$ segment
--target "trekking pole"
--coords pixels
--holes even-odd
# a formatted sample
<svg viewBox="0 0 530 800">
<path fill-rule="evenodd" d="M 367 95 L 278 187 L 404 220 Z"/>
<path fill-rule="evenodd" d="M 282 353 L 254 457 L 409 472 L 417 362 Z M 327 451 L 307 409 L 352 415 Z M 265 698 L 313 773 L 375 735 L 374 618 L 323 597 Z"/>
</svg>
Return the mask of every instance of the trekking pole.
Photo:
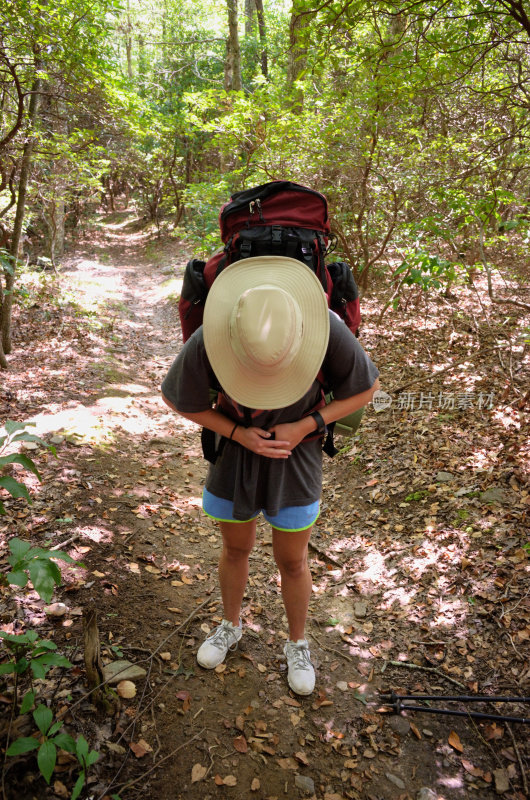
<svg viewBox="0 0 530 800">
<path fill-rule="evenodd" d="M 439 700 L 465 702 L 463 703 L 487 702 L 530 703 L 530 697 L 481 696 L 410 695 L 400 695 L 393 692 L 389 694 L 381 694 L 380 699 L 386 705 L 390 705 L 394 712 L 398 714 L 405 710 L 436 714 L 468 717 L 477 719 L 530 724 L 530 718 L 509 716 L 471 711 L 462 711 L 426 706 L 411 705 L 402 701 L 413 700 L 422 701 Z"/>
</svg>

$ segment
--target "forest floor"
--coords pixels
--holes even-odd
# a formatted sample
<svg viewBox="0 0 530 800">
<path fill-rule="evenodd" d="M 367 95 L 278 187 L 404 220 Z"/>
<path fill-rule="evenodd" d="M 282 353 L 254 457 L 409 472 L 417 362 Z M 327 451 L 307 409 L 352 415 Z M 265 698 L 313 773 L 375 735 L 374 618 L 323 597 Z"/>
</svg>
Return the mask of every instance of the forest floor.
<svg viewBox="0 0 530 800">
<path fill-rule="evenodd" d="M 0 565 L 8 571 L 6 540 L 14 534 L 35 544 L 62 547 L 84 566 L 61 564 L 63 586 L 54 593 L 62 616 L 52 617 L 34 591 L 0 586 L 0 624 L 12 634 L 35 628 L 42 638 L 52 638 L 76 666 L 54 670 L 34 685 L 74 737 L 82 733 L 101 758 L 90 771 L 86 797 L 159 800 L 316 798 L 320 800 L 480 800 L 529 798 L 530 746 L 527 724 L 407 711 L 395 715 L 381 703 L 378 692 L 444 694 L 429 705 L 529 718 L 528 703 L 449 703 L 452 695 L 530 695 L 530 495 L 528 483 L 528 323 L 519 307 L 492 305 L 480 277 L 472 287 L 455 287 L 453 297 L 414 297 L 379 320 L 382 303 L 375 295 L 364 301 L 361 341 L 381 370 L 381 383 L 394 402 L 384 411 L 367 410 L 358 436 L 340 440 L 341 454 L 326 461 L 322 509 L 309 551 L 313 588 L 307 633 L 317 674 L 317 688 L 310 698 L 295 697 L 287 687 L 282 650 L 287 634 L 270 533 L 261 522 L 242 616 L 245 632 L 239 648 L 214 672 L 203 671 L 194 660 L 198 644 L 222 616 L 215 569 L 221 546 L 215 525 L 200 513 L 200 494 L 205 471 L 198 429 L 168 410 L 160 398 L 160 383 L 181 345 L 176 299 L 188 254 L 182 242 L 157 236 L 126 212 L 96 218 L 58 273 L 22 276 L 33 285 L 16 309 L 14 350 L 0 389 L 0 418 L 36 422 L 35 432 L 56 446 L 57 458 L 41 447 L 30 451 L 44 479 L 30 484 L 34 504 L 8 499 L 0 527 Z M 88 696 L 83 653 L 83 609 L 96 607 L 103 661 L 129 660 L 146 671 L 113 716 L 99 713 Z M 6 758 L 2 786 L 5 800 L 68 798 L 78 773 L 72 756 L 62 752 L 48 788 L 38 772 L 34 754 Z M 6 721 L 0 724 L 2 744 L 35 730 L 29 713 L 8 723 L 14 690 L 12 676 L 5 676 L 0 691 Z M 523 298 L 515 275 L 494 287 L 502 295 Z M 21 675 L 19 696 L 29 687 Z"/>
</svg>

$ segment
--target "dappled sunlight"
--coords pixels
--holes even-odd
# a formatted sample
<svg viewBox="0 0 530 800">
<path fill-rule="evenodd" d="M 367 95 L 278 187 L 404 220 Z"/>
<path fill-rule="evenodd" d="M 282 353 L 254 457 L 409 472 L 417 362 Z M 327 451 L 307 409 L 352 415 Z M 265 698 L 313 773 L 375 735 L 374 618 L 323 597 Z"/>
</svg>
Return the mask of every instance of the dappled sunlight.
<svg viewBox="0 0 530 800">
<path fill-rule="evenodd" d="M 96 543 L 111 543 L 115 534 L 110 530 L 108 526 L 81 526 L 75 526 L 70 529 L 72 535 L 77 540 L 87 540 Z"/>
<path fill-rule="evenodd" d="M 504 408 L 495 409 L 492 413 L 492 418 L 501 425 L 503 429 L 512 429 L 521 430 L 521 425 L 520 414 L 517 413 L 516 410 L 511 407 Z"/>
<path fill-rule="evenodd" d="M 54 409 L 51 413 L 44 411 L 32 417 L 29 421 L 35 423 L 34 432 L 41 437 L 51 434 L 64 433 L 98 445 L 109 441 L 117 431 L 124 431 L 131 435 L 154 434 L 160 431 L 160 421 L 154 418 L 150 404 L 161 404 L 160 395 L 150 393 L 148 388 L 139 384 L 110 384 L 109 395 L 99 398 L 91 406 L 76 402 L 71 403 L 68 408 Z M 193 423 L 184 420 L 181 426 L 185 428 L 194 427 Z M 174 422 L 181 421 L 174 415 L 168 415 Z M 140 395 L 144 403 L 135 401 L 135 397 Z"/>
<path fill-rule="evenodd" d="M 463 774 L 459 775 L 443 775 L 437 779 L 437 783 L 445 789 L 465 791 L 467 797 L 467 789 L 463 778 Z M 442 771 L 443 767 L 439 770 Z"/>
<path fill-rule="evenodd" d="M 406 589 L 402 586 L 390 589 L 383 594 L 383 599 L 379 607 L 389 609 L 396 603 L 402 606 L 408 606 L 413 604 L 417 594 L 417 590 L 410 588 Z"/>
</svg>

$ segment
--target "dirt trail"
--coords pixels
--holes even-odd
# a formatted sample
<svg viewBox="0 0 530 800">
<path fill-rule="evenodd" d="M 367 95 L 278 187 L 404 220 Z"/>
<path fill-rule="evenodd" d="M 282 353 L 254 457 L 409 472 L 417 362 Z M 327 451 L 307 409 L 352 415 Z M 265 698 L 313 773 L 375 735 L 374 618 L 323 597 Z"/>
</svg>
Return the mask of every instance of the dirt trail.
<svg viewBox="0 0 530 800">
<path fill-rule="evenodd" d="M 47 360 L 51 388 L 47 397 L 31 407 L 41 435 L 62 432 L 59 480 L 38 495 L 45 516 L 71 521 L 54 527 L 53 541 L 75 536 L 72 554 L 83 559 L 88 569 L 65 571 L 65 601 L 73 609 L 96 603 L 105 660 L 123 656 L 147 669 L 147 679 L 138 681 L 136 698 L 124 701 L 119 719 L 100 722 L 87 701 L 82 715 L 70 720 L 102 753 L 91 795 L 164 800 L 212 800 L 216 797 L 269 799 L 307 796 L 323 800 L 463 800 L 470 797 L 490 800 L 497 796 L 492 772 L 502 768 L 509 777 L 505 798 L 523 799 L 515 750 L 510 774 L 494 753 L 484 729 L 467 720 L 417 715 L 399 717 L 378 713 L 377 689 L 402 687 L 417 690 L 468 693 L 466 636 L 479 636 L 481 623 L 453 614 L 446 628 L 434 628 L 435 607 L 410 601 L 416 591 L 429 592 L 434 585 L 428 579 L 421 587 L 407 558 L 414 541 L 397 543 L 394 528 L 405 512 L 390 507 L 374 514 L 373 464 L 368 454 L 381 444 L 381 434 L 371 411 L 363 425 L 363 442 L 328 464 L 321 516 L 310 553 L 314 587 L 308 633 L 318 677 L 314 697 L 297 699 L 288 689 L 281 652 L 287 633 L 268 529 L 261 524 L 243 611 L 245 633 L 240 647 L 217 671 L 205 672 L 194 662 L 198 643 L 221 616 L 216 577 L 219 540 L 215 526 L 200 514 L 200 488 L 205 472 L 197 429 L 172 413 L 160 402 L 159 385 L 181 343 L 174 300 L 186 258 L 179 243 L 153 240 L 126 215 L 115 215 L 104 222 L 71 260 L 60 279 L 85 303 L 93 299 L 95 319 L 105 323 L 89 336 L 65 321 Z M 444 672 L 439 639 L 446 648 L 459 647 L 462 668 Z M 27 405 L 20 355 L 9 380 L 10 389 Z M 69 644 L 81 642 L 81 621 L 74 614 L 67 630 Z M 415 661 L 424 643 L 428 657 L 415 671 L 390 664 Z M 59 365 L 70 370 L 67 387 L 52 376 Z M 74 357 L 59 347 L 76 330 Z M 461 737 L 461 752 L 448 742 L 452 730 Z M 34 347 L 28 367 L 38 369 L 39 349 Z M 72 690 L 76 700 L 84 689 L 81 681 Z M 441 609 L 443 590 L 435 592 Z"/>
</svg>

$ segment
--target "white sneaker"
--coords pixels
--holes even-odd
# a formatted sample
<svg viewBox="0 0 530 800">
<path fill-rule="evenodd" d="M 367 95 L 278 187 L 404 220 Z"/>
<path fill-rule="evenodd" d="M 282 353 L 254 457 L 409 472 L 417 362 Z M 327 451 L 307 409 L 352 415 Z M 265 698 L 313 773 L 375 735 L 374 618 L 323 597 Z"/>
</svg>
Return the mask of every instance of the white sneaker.
<svg viewBox="0 0 530 800">
<path fill-rule="evenodd" d="M 288 640 L 284 647 L 284 653 L 286 657 L 288 666 L 288 682 L 290 687 L 296 694 L 303 695 L 308 695 L 313 692 L 315 684 L 315 673 L 310 658 L 310 653 L 307 640 L 303 639 L 294 642 Z"/>
<path fill-rule="evenodd" d="M 197 653 L 197 660 L 200 665 L 205 668 L 210 669 L 214 668 L 223 662 L 229 650 L 235 650 L 242 635 L 242 625 L 236 626 L 227 620 L 223 619 L 220 625 L 206 639 L 200 647 Z"/>
</svg>

